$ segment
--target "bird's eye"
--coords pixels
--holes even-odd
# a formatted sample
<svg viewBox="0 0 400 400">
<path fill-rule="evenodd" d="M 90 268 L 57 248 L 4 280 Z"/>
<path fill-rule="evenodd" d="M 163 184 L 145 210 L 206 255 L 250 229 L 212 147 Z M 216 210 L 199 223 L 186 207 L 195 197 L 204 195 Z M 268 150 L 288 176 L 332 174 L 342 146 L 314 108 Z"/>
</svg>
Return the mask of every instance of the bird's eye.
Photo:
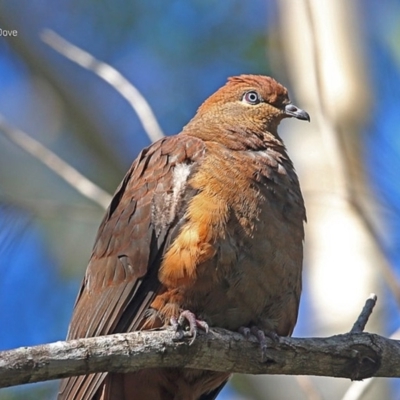
<svg viewBox="0 0 400 400">
<path fill-rule="evenodd" d="M 255 91 L 247 91 L 243 96 L 242 102 L 243 101 L 249 104 L 254 105 L 259 104 L 261 100 L 259 94 Z"/>
</svg>

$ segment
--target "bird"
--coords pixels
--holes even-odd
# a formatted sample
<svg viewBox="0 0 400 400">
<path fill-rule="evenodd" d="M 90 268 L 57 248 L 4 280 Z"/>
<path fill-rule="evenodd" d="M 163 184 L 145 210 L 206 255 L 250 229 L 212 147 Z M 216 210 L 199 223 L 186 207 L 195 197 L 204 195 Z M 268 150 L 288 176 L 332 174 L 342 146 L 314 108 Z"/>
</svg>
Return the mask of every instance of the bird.
<svg viewBox="0 0 400 400">
<path fill-rule="evenodd" d="M 283 142 L 277 131 L 279 123 L 287 117 L 310 121 L 309 114 L 291 102 L 286 88 L 271 77 L 260 75 L 241 75 L 228 78 L 226 83 L 206 100 L 179 134 L 162 138 L 141 151 L 117 189 L 97 233 L 94 246 L 74 308 L 67 339 L 73 339 L 174 326 L 178 340 L 190 335 L 194 339 L 198 331 L 216 327 L 242 332 L 246 336 L 253 334 L 263 343 L 265 336 L 290 336 L 296 324 L 301 293 L 304 232 L 306 213 L 298 178 Z M 62 379 L 57 400 L 214 400 L 229 378 L 231 373 L 179 368 L 152 368 L 124 374 L 106 372 Z"/>
</svg>

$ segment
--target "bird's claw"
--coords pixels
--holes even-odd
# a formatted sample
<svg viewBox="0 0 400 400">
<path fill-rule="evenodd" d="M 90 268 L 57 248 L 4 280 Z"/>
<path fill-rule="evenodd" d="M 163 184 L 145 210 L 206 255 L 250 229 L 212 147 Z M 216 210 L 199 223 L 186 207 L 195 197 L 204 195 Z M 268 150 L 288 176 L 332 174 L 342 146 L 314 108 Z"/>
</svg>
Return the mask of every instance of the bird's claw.
<svg viewBox="0 0 400 400">
<path fill-rule="evenodd" d="M 279 344 L 280 336 L 274 331 L 264 331 L 260 329 L 256 326 L 251 326 L 250 328 L 246 327 L 240 327 L 238 331 L 247 339 L 252 335 L 256 338 L 260 345 L 261 350 L 262 354 L 262 360 L 266 360 L 266 351 L 268 347 L 266 337 L 268 337 L 275 342 Z"/>
<path fill-rule="evenodd" d="M 257 326 L 252 326 L 250 329 L 251 334 L 253 334 L 257 339 L 260 345 L 261 350 L 263 355 L 265 354 L 267 347 L 266 335 L 265 335 L 264 331 L 260 330 Z"/>
<path fill-rule="evenodd" d="M 246 327 L 240 327 L 238 330 L 239 333 L 243 335 L 246 339 L 249 339 L 251 334 L 251 332 L 250 328 Z"/>
<path fill-rule="evenodd" d="M 203 329 L 207 334 L 209 330 L 208 324 L 204 321 L 200 320 L 196 318 L 195 314 L 188 310 L 183 310 L 180 314 L 178 318 L 174 317 L 171 317 L 170 322 L 175 331 L 175 336 L 174 341 L 180 341 L 187 337 L 191 337 L 192 339 L 189 344 L 191 345 L 195 340 L 197 335 L 198 329 Z"/>
</svg>

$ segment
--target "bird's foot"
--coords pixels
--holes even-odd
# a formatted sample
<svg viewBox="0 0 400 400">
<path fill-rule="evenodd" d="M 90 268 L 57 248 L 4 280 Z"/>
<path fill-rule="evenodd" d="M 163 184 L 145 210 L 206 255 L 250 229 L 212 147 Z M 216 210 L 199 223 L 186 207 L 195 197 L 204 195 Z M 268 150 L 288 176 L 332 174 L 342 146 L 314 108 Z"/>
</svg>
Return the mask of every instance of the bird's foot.
<svg viewBox="0 0 400 400">
<path fill-rule="evenodd" d="M 195 314 L 188 310 L 183 310 L 180 314 L 178 318 L 174 317 L 171 317 L 170 322 L 175 331 L 175 336 L 174 341 L 179 341 L 186 337 L 193 337 L 189 344 L 191 345 L 195 340 L 197 335 L 198 329 L 203 329 L 207 334 L 209 330 L 208 324 L 204 321 L 197 319 Z"/>
<path fill-rule="evenodd" d="M 272 340 L 277 343 L 280 341 L 280 336 L 274 331 L 264 331 L 260 329 L 256 326 L 249 327 L 240 327 L 238 331 L 247 339 L 252 335 L 255 336 L 260 345 L 261 350 L 262 354 L 262 360 L 266 359 L 267 342 L 266 337 L 268 337 Z"/>
</svg>

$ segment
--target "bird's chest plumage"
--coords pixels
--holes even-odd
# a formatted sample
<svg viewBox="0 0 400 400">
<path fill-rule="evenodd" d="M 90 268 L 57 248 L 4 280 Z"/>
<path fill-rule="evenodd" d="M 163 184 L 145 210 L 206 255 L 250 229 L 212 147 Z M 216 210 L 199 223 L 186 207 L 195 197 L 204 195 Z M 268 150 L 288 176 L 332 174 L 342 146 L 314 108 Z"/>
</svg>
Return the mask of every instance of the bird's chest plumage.
<svg viewBox="0 0 400 400">
<path fill-rule="evenodd" d="M 168 276 L 164 274 L 164 284 L 176 287 L 178 274 L 181 279 L 178 285 L 181 289 L 183 306 L 198 314 L 212 325 L 233 329 L 254 323 L 265 329 L 276 329 L 282 326 L 279 333 L 288 335 L 295 323 L 301 287 L 301 273 L 304 208 L 296 175 L 291 168 L 291 163 L 273 151 L 253 152 L 222 151 L 217 148 L 204 162 L 201 168 L 190 179 L 189 184 L 198 191 L 191 201 L 187 213 L 187 222 L 174 243 L 175 251 L 166 253 L 164 272 L 180 263 L 181 267 Z"/>
</svg>

